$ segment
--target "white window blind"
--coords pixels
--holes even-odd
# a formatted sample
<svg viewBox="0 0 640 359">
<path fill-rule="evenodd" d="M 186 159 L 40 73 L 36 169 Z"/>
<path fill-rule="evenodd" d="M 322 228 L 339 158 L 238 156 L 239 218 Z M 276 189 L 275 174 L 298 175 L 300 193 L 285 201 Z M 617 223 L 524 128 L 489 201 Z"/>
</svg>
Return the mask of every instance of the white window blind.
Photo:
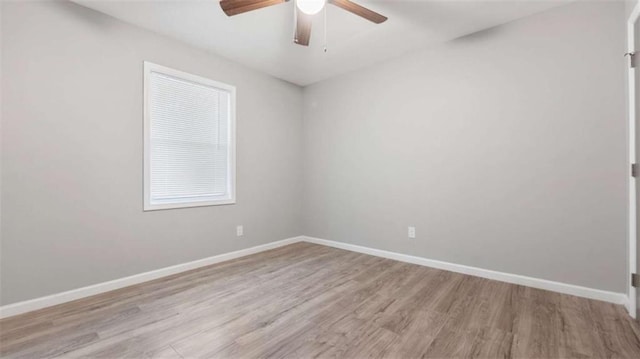
<svg viewBox="0 0 640 359">
<path fill-rule="evenodd" d="M 157 209 L 234 203 L 233 179 L 234 167 L 232 152 L 233 144 L 232 117 L 235 91 L 232 87 L 192 75 L 146 63 L 146 94 L 147 100 L 145 129 L 147 170 L 145 195 L 148 196 L 145 202 L 146 209 Z"/>
</svg>

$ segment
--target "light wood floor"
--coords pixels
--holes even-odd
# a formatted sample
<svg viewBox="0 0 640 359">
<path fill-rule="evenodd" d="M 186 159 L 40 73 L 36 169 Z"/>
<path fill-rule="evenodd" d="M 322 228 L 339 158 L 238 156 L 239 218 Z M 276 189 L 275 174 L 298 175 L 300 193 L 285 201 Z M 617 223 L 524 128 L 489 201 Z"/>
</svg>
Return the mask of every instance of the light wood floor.
<svg viewBox="0 0 640 359">
<path fill-rule="evenodd" d="M 409 358 L 415 357 L 446 358 L 461 357 L 518 358 L 640 358 L 640 326 L 629 318 L 621 306 L 423 267 L 312 244 L 299 243 L 266 252 L 0 321 L 0 356 L 7 357 L 197 358 L 318 357 L 362 358 L 368 357 Z"/>
</svg>

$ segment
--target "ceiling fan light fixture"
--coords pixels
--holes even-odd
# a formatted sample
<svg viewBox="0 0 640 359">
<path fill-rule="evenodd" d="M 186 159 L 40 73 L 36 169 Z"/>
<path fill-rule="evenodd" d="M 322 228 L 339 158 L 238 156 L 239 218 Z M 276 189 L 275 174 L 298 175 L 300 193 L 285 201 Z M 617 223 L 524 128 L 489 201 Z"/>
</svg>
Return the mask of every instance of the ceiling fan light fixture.
<svg viewBox="0 0 640 359">
<path fill-rule="evenodd" d="M 296 5 L 300 11 L 304 13 L 309 15 L 313 15 L 319 13 L 324 7 L 326 3 L 326 0 L 296 0 Z"/>
</svg>

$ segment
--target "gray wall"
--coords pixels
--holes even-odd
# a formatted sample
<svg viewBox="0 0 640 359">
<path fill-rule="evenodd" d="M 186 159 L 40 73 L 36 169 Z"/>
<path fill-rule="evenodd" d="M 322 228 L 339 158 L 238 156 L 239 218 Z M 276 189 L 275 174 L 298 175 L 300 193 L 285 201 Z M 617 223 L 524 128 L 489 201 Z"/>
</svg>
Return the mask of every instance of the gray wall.
<svg viewBox="0 0 640 359">
<path fill-rule="evenodd" d="M 625 51 L 624 3 L 579 2 L 543 13 L 357 72 L 305 88 L 304 136 L 305 234 L 312 236 L 484 268 L 619 292 L 626 292 L 626 176 L 625 63 L 622 55 Z M 407 240 L 408 225 L 417 226 L 417 239 Z"/>
<path fill-rule="evenodd" d="M 626 292 L 626 193 L 624 29 L 624 4 L 576 3 L 309 87 L 303 90 L 185 45 L 72 4 L 56 3 L 1 3 L 2 42 L 1 201 L 0 303 L 4 305 L 302 234 L 479 267 L 620 292 Z M 238 86 L 238 201 L 237 205 L 148 212 L 142 213 L 142 60 L 147 60 Z M 416 225 L 418 238 L 407 240 L 406 226 Z M 235 238 L 236 224 L 245 225 L 245 237 Z"/>
<path fill-rule="evenodd" d="M 2 92 L 2 242 L 0 303 L 7 304 L 76 288 L 302 234 L 301 227 L 301 131 L 302 92 L 300 88 L 182 44 L 73 4 L 42 2 L 2 5 Z M 143 64 L 144 59 L 237 86 L 237 205 L 146 212 L 142 212 L 142 125 Z M 245 237 L 234 237 L 237 224 L 245 225 Z"/>
</svg>

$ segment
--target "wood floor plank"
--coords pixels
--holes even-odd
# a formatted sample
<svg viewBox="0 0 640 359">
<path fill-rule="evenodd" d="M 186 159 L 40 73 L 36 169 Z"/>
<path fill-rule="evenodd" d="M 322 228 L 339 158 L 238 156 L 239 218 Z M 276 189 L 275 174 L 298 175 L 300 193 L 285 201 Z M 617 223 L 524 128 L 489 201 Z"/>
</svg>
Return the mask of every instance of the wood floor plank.
<svg viewBox="0 0 640 359">
<path fill-rule="evenodd" d="M 445 325 L 445 327 L 440 331 L 427 350 L 423 355 L 423 357 L 434 358 L 469 358 L 473 352 L 476 339 L 480 331 L 479 329 L 461 330 Z"/>
<path fill-rule="evenodd" d="M 561 317 L 559 313 L 558 302 L 559 295 L 555 293 L 535 290 L 533 296 L 526 298 L 524 303 L 518 315 L 517 323 L 514 332 L 517 336 L 514 345 L 514 356 L 519 357 L 524 357 L 528 356 L 546 358 L 556 358 L 560 357 L 560 342 L 561 332 L 563 328 Z"/>
<path fill-rule="evenodd" d="M 512 356 L 511 350 L 513 345 L 514 335 L 513 333 L 494 328 L 486 327 L 478 332 L 469 355 L 470 358 L 511 358 Z"/>
<path fill-rule="evenodd" d="M 429 349 L 431 345 L 447 321 L 447 316 L 443 314 L 433 311 L 418 310 L 413 312 L 413 316 L 410 324 L 399 334 L 399 339 L 388 348 L 387 352 L 383 353 L 383 357 L 396 358 L 422 358 Z"/>
<path fill-rule="evenodd" d="M 327 357 L 448 358 L 640 358 L 640 326 L 626 314 L 621 306 L 424 267 L 308 243 L 295 244 L 171 276 L 26 314 L 0 320 L 0 356 L 10 358 L 256 358 L 260 357 L 291 358 Z"/>
</svg>

